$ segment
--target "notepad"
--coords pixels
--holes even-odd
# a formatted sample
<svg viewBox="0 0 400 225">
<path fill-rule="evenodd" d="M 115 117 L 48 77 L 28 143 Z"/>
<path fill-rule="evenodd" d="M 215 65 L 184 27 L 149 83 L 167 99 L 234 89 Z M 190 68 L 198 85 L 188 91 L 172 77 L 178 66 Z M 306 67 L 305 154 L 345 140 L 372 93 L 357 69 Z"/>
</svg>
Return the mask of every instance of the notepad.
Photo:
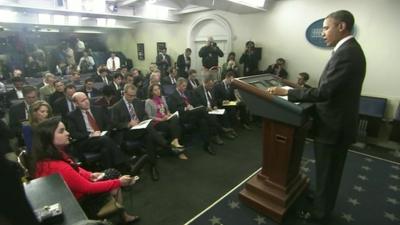
<svg viewBox="0 0 400 225">
<path fill-rule="evenodd" d="M 223 115 L 225 113 L 225 109 L 214 109 L 216 110 L 209 111 L 208 114 L 213 115 Z"/>
<path fill-rule="evenodd" d="M 227 101 L 225 102 L 224 100 L 223 105 L 224 106 L 236 106 L 237 105 L 237 101 Z"/>
<path fill-rule="evenodd" d="M 177 110 L 175 113 L 171 114 L 168 118 L 168 120 L 176 116 L 177 117 L 179 117 L 179 113 Z"/>
<path fill-rule="evenodd" d="M 147 127 L 152 120 L 153 119 L 147 119 L 149 120 L 145 120 L 134 126 L 130 128 L 130 130 L 143 129 L 147 128 Z"/>
</svg>

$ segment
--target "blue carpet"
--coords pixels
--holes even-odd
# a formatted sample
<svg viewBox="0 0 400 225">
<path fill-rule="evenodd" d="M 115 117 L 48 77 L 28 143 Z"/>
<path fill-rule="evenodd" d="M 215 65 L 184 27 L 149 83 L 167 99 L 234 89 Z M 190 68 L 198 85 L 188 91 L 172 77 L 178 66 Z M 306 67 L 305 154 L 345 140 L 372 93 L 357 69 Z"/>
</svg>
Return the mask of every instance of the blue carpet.
<svg viewBox="0 0 400 225">
<path fill-rule="evenodd" d="M 398 164 L 354 152 L 349 151 L 346 161 L 340 189 L 335 209 L 331 220 L 328 224 L 343 225 L 400 225 L 400 165 Z M 244 183 L 212 207 L 188 224 L 193 225 L 274 225 L 277 223 L 258 213 L 238 200 L 238 193 L 243 189 Z M 310 188 L 314 189 L 315 182 L 314 167 L 315 163 L 312 148 L 312 144 L 307 144 L 305 148 L 301 168 L 311 179 L 311 184 Z M 298 225 L 308 225 L 305 221 L 296 219 L 292 210 L 287 215 L 282 224 Z M 300 207 L 307 203 L 302 195 L 292 208 Z"/>
</svg>

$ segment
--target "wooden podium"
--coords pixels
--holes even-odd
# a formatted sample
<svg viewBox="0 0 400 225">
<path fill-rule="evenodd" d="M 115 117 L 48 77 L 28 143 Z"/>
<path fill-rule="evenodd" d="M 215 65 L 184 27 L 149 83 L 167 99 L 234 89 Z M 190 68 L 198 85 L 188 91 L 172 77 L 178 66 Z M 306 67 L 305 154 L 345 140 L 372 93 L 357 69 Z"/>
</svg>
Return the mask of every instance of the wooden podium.
<svg viewBox="0 0 400 225">
<path fill-rule="evenodd" d="M 296 104 L 288 101 L 280 97 L 267 94 L 266 90 L 268 87 L 285 85 L 290 86 L 295 86 L 294 84 L 271 75 L 265 74 L 236 79 L 231 83 L 237 87 L 242 99 L 253 114 L 263 117 L 263 147 L 262 170 L 247 182 L 244 189 L 239 194 L 240 199 L 246 204 L 276 221 L 280 223 L 289 207 L 293 204 L 296 199 L 307 187 L 309 183 L 309 179 L 303 174 L 299 172 L 305 137 L 310 123 L 308 119 L 308 114 L 313 105 L 308 103 Z"/>
</svg>

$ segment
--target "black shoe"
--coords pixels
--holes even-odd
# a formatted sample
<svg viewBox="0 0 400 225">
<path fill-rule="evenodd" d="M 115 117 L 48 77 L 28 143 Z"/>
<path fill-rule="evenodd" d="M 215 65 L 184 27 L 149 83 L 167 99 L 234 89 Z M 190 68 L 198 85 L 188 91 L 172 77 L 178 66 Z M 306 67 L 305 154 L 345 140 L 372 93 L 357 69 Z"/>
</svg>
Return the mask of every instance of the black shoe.
<svg viewBox="0 0 400 225">
<path fill-rule="evenodd" d="M 139 172 L 143 167 L 147 161 L 148 159 L 148 155 L 146 154 L 139 157 L 133 164 L 133 160 L 131 163 L 130 169 L 130 173 L 131 175 L 135 175 L 139 174 Z"/>
<path fill-rule="evenodd" d="M 242 125 L 245 130 L 252 130 L 252 129 L 248 124 L 244 124 Z"/>
<path fill-rule="evenodd" d="M 324 225 L 328 222 L 328 218 L 323 216 L 319 216 L 312 211 L 308 210 L 307 210 L 302 209 L 297 212 L 297 217 L 302 220 L 306 221 L 313 224 L 319 224 Z"/>
<path fill-rule="evenodd" d="M 153 181 L 158 181 L 159 179 L 159 172 L 157 168 L 158 167 L 152 166 L 151 169 L 151 176 Z"/>
<path fill-rule="evenodd" d="M 216 155 L 216 152 L 215 151 L 210 144 L 205 144 L 203 148 L 204 148 L 205 151 L 212 155 Z"/>
<path fill-rule="evenodd" d="M 224 143 L 222 139 L 217 135 L 212 138 L 213 143 L 217 144 L 218 145 L 223 145 Z"/>
</svg>

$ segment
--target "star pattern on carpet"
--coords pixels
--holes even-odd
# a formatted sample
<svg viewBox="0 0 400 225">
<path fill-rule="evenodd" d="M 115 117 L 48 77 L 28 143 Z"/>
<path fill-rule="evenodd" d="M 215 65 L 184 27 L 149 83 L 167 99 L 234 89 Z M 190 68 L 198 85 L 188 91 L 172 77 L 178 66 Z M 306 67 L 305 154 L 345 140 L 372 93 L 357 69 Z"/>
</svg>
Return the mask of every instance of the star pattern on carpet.
<svg viewBox="0 0 400 225">
<path fill-rule="evenodd" d="M 262 224 L 266 224 L 265 217 L 264 217 L 257 215 L 257 217 L 253 219 L 257 222 L 258 225 Z"/>
<path fill-rule="evenodd" d="M 400 180 L 400 176 L 399 175 L 391 174 L 390 173 L 390 178 L 397 180 Z"/>
<path fill-rule="evenodd" d="M 372 169 L 368 166 L 362 166 L 361 168 L 366 171 L 370 171 Z"/>
<path fill-rule="evenodd" d="M 386 198 L 386 201 L 395 205 L 399 204 L 399 200 L 398 202 L 397 199 L 393 198 L 388 198 L 390 197 Z"/>
<path fill-rule="evenodd" d="M 384 212 L 384 218 L 386 218 L 392 221 L 397 221 L 400 219 L 396 217 L 397 216 L 392 213 Z"/>
<path fill-rule="evenodd" d="M 396 170 L 400 170 L 400 167 L 395 165 L 392 165 L 391 168 Z"/>
<path fill-rule="evenodd" d="M 367 176 L 363 175 L 358 174 L 360 175 L 356 176 L 360 179 L 364 181 L 368 180 Z"/>
<path fill-rule="evenodd" d="M 240 208 L 239 203 L 240 202 L 232 201 L 228 203 L 228 204 L 231 209 Z"/>
<path fill-rule="evenodd" d="M 360 205 L 359 201 L 357 199 L 353 198 L 349 198 L 348 201 L 350 203 L 354 206 Z"/>
<path fill-rule="evenodd" d="M 310 172 L 310 168 L 306 167 L 301 167 L 301 170 L 307 173 Z"/>
<path fill-rule="evenodd" d="M 365 191 L 365 189 L 363 189 L 363 187 L 355 185 L 354 187 L 353 185 L 353 189 L 359 192 Z"/>
<path fill-rule="evenodd" d="M 400 150 L 396 150 L 392 152 L 389 153 L 396 157 L 399 157 L 400 159 Z"/>
<path fill-rule="evenodd" d="M 365 161 L 370 162 L 372 162 L 375 161 L 370 158 L 365 158 Z"/>
<path fill-rule="evenodd" d="M 222 225 L 221 222 L 221 218 L 219 218 L 215 216 L 214 216 L 210 219 L 208 220 L 210 221 L 212 225 Z"/>
<path fill-rule="evenodd" d="M 389 185 L 389 189 L 395 191 L 395 192 L 400 191 L 400 188 L 394 185 Z"/>
<path fill-rule="evenodd" d="M 351 221 L 355 221 L 355 220 L 352 216 L 351 214 L 342 213 L 341 219 L 342 218 L 348 222 L 350 223 Z"/>
</svg>

